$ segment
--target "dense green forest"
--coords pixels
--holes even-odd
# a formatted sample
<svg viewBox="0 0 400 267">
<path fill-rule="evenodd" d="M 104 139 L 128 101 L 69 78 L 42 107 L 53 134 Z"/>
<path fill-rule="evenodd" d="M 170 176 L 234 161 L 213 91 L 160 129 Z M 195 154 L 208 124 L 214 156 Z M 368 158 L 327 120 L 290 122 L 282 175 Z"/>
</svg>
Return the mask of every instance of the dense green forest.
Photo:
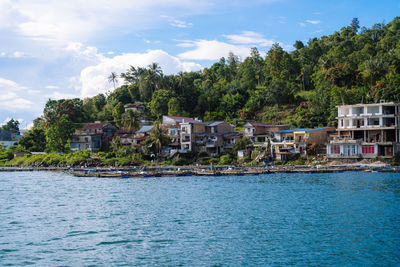
<svg viewBox="0 0 400 267">
<path fill-rule="evenodd" d="M 397 16 L 389 24 L 377 23 L 370 28 L 360 27 L 357 18 L 353 19 L 350 25 L 330 35 L 312 39 L 306 44 L 300 41 L 295 42 L 293 51 L 287 52 L 277 44 L 264 54 L 255 48 L 251 49 L 251 55 L 242 61 L 232 53 L 202 71 L 179 73 L 175 75 L 164 75 L 158 64 L 154 63 L 146 68 L 138 68 L 132 67 L 119 77 L 125 84 L 104 95 L 100 94 L 86 99 L 49 100 L 44 109 L 43 116 L 34 121 L 35 132 L 30 133 L 46 138 L 47 151 L 61 151 L 66 144 L 68 137 L 80 123 L 98 121 L 112 121 L 118 126 L 128 125 L 138 117 L 133 112 L 125 113 L 124 104 L 138 102 L 144 103 L 149 109 L 148 119 L 155 120 L 166 114 L 181 116 L 197 117 L 205 121 L 224 120 L 239 126 L 247 120 L 269 123 L 289 124 L 293 127 L 314 127 L 324 125 L 335 125 L 336 105 L 358 103 L 372 103 L 383 99 L 387 101 L 400 101 L 400 20 Z M 113 72 L 108 79 L 115 86 L 119 74 Z"/>
</svg>

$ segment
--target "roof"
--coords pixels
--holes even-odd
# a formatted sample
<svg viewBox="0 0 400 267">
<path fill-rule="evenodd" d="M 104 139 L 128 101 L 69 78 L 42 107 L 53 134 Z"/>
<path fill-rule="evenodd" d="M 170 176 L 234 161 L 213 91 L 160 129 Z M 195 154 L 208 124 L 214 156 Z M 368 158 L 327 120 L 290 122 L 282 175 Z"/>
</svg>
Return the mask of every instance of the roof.
<svg viewBox="0 0 400 267">
<path fill-rule="evenodd" d="M 135 133 L 144 133 L 152 130 L 154 126 L 150 125 L 152 126 L 143 126 Z"/>
<path fill-rule="evenodd" d="M 284 130 L 276 131 L 272 131 L 275 133 L 284 133 L 288 132 L 301 131 L 309 130 L 310 129 L 299 128 L 295 128 L 293 129 Z"/>
<path fill-rule="evenodd" d="M 112 124 L 109 123 L 89 123 L 85 125 L 81 128 L 81 130 L 98 129 L 103 129 L 105 126 L 110 125 Z"/>
<path fill-rule="evenodd" d="M 335 106 L 338 107 L 350 107 L 354 106 L 359 107 L 366 106 L 370 106 L 387 105 L 391 106 L 395 105 L 399 105 L 398 103 L 392 102 L 378 102 L 380 103 L 375 103 L 363 104 L 359 103 L 357 104 L 343 105 Z"/>
<path fill-rule="evenodd" d="M 254 127 L 269 127 L 272 125 L 264 124 L 266 123 L 254 122 L 247 122 L 250 124 Z"/>
<path fill-rule="evenodd" d="M 275 131 L 272 132 L 276 133 L 281 133 L 290 132 L 301 131 L 308 132 L 321 130 L 326 129 L 330 129 L 328 128 L 336 129 L 333 127 L 329 127 L 330 126 L 326 127 L 322 127 L 310 129 L 308 128 L 298 128 L 285 130 Z"/>
<path fill-rule="evenodd" d="M 212 122 L 206 125 L 206 126 L 210 126 L 210 127 L 219 125 L 220 124 L 225 122 L 223 121 L 214 121 L 216 122 Z"/>
<path fill-rule="evenodd" d="M 233 133 L 226 135 L 225 138 L 232 138 L 236 137 L 241 136 L 244 134 L 240 133 L 233 132 Z"/>
<path fill-rule="evenodd" d="M 178 122 L 184 122 L 182 121 L 189 122 L 194 122 L 198 121 L 192 118 L 187 117 L 171 116 L 165 116 L 165 115 L 162 117 L 168 118 L 174 120 Z"/>
<path fill-rule="evenodd" d="M 10 131 L 4 130 L 0 130 L 0 141 L 12 141 L 12 132 Z"/>
<path fill-rule="evenodd" d="M 335 129 L 336 131 L 336 128 L 335 127 L 331 127 L 327 126 L 329 127 L 322 127 L 311 129 L 307 129 L 304 131 L 308 132 L 320 130 L 329 129 Z"/>
</svg>

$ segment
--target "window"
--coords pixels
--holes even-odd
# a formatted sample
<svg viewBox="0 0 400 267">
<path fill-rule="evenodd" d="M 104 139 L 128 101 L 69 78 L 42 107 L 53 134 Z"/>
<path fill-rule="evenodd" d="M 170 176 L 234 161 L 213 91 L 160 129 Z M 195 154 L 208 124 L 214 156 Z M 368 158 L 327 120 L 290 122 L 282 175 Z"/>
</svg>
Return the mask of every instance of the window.
<svg viewBox="0 0 400 267">
<path fill-rule="evenodd" d="M 340 154 L 340 146 L 338 145 L 331 145 L 331 154 Z"/>
<path fill-rule="evenodd" d="M 363 146 L 362 147 L 362 154 L 372 154 L 376 153 L 374 151 L 374 145 L 365 145 Z"/>
</svg>

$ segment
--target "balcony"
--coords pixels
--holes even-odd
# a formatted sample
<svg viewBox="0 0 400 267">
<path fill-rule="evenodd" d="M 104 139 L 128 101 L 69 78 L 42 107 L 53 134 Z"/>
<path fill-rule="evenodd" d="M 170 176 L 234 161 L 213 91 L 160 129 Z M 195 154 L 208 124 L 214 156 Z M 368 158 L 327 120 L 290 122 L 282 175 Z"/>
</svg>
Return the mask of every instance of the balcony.
<svg viewBox="0 0 400 267">
<path fill-rule="evenodd" d="M 206 147 L 216 147 L 217 146 L 217 142 L 215 141 L 207 141 L 206 143 Z"/>
</svg>

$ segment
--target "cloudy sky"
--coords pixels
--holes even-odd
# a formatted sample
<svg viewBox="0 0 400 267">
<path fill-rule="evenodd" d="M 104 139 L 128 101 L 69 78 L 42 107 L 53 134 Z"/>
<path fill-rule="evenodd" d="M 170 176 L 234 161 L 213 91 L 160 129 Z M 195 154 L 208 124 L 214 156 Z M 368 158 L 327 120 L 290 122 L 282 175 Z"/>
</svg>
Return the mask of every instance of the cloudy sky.
<svg viewBox="0 0 400 267">
<path fill-rule="evenodd" d="M 39 117 L 48 98 L 54 99 L 92 96 L 112 89 L 106 78 L 111 72 L 123 73 L 130 65 L 144 67 L 153 62 L 158 62 L 166 75 L 183 71 L 199 70 L 231 52 L 243 58 L 247 56 L 251 47 L 258 47 L 263 55 L 276 41 L 287 50 L 291 50 L 294 42 L 301 39 L 305 43 L 311 38 L 330 34 L 344 26 L 349 25 L 353 17 L 358 17 L 361 26 L 369 27 L 375 23 L 391 21 L 395 16 L 400 14 L 400 2 L 396 0 L 351 0 L 322 1 L 312 0 L 221 0 L 217 1 L 207 0 L 76 0 L 0 0 L 0 124 L 10 118 L 20 119 L 22 128 L 27 126 L 35 117 Z"/>
</svg>

